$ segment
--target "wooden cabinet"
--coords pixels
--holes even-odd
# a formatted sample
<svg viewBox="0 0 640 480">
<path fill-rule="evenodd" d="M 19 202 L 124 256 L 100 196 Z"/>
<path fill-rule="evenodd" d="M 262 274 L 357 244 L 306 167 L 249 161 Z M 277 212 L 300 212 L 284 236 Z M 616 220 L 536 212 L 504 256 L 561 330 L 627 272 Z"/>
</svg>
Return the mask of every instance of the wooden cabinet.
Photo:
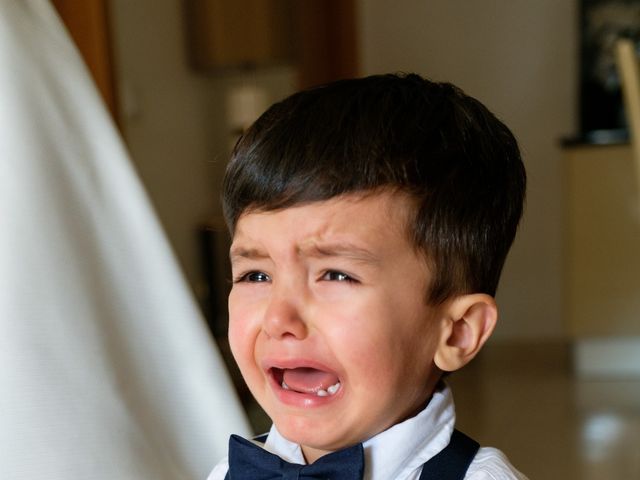
<svg viewBox="0 0 640 480">
<path fill-rule="evenodd" d="M 185 0 L 186 32 L 191 64 L 197 71 L 212 72 L 232 68 L 252 68 L 282 64 L 294 65 L 298 73 L 299 87 L 303 88 L 343 78 L 358 76 L 356 16 L 356 0 Z"/>
<path fill-rule="evenodd" d="M 293 15 L 293 0 L 187 0 L 184 5 L 187 22 L 187 36 L 191 62 L 196 69 L 205 71 L 222 68 L 247 66 L 252 67 L 288 63 L 294 63 L 295 49 Z"/>
</svg>

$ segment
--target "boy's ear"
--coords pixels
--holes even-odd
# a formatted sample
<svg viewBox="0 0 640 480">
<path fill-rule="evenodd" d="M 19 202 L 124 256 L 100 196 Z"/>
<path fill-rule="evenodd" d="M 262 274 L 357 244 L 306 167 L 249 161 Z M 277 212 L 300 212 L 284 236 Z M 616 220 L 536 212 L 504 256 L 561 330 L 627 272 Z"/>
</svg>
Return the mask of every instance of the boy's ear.
<svg viewBox="0 0 640 480">
<path fill-rule="evenodd" d="M 480 350 L 494 330 L 497 320 L 497 306 L 493 297 L 486 294 L 468 294 L 454 298 L 445 307 L 441 322 L 441 332 L 434 360 L 439 369 L 445 371 L 456 371 L 472 360 Z"/>
</svg>

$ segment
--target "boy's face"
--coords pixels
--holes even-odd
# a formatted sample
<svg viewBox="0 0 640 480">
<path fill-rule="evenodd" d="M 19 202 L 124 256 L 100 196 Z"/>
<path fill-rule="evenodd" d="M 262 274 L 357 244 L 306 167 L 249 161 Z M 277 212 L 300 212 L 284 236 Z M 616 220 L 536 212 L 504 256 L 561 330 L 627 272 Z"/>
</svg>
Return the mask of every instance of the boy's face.
<svg viewBox="0 0 640 480">
<path fill-rule="evenodd" d="M 409 242 L 405 225 L 410 201 L 403 195 L 385 192 L 364 196 L 350 195 L 276 211 L 243 214 L 238 221 L 231 250 L 234 283 L 229 299 L 230 324 L 229 337 L 234 356 L 251 391 L 284 436 L 301 445 L 308 462 L 323 454 L 367 439 L 412 415 L 425 405 L 440 375 L 433 361 L 442 323 L 437 308 L 425 304 L 430 275 L 424 259 Z"/>
</svg>

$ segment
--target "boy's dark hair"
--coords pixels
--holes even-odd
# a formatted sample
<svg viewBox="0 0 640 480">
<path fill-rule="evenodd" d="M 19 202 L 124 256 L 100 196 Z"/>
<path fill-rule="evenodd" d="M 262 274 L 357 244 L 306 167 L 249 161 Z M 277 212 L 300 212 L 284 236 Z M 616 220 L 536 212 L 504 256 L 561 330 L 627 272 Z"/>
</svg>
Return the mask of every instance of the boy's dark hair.
<svg viewBox="0 0 640 480">
<path fill-rule="evenodd" d="M 223 190 L 223 207 L 227 223 L 232 233 L 241 214 L 248 211 L 270 211 L 327 199 L 349 193 L 365 193 L 386 188 L 407 192 L 415 203 L 409 226 L 411 240 L 418 250 L 424 253 L 433 273 L 427 301 L 436 305 L 455 295 L 470 293 L 486 293 L 494 296 L 506 256 L 514 238 L 523 208 L 526 178 L 517 143 L 510 130 L 479 102 L 451 84 L 430 82 L 415 74 L 389 74 L 341 81 L 297 93 L 270 107 L 238 141 L 226 173 Z"/>
</svg>

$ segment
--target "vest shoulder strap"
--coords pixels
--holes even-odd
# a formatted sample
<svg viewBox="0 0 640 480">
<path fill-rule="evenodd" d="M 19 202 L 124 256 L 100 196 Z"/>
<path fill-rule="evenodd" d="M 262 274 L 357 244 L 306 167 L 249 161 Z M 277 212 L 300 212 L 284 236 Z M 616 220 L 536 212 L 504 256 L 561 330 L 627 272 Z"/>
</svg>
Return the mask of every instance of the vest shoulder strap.
<svg viewBox="0 0 640 480">
<path fill-rule="evenodd" d="M 479 448 L 479 443 L 472 439 L 456 429 L 453 432 L 450 442 L 444 449 L 424 464 L 420 478 L 420 480 L 463 480 L 468 469 Z"/>
</svg>

